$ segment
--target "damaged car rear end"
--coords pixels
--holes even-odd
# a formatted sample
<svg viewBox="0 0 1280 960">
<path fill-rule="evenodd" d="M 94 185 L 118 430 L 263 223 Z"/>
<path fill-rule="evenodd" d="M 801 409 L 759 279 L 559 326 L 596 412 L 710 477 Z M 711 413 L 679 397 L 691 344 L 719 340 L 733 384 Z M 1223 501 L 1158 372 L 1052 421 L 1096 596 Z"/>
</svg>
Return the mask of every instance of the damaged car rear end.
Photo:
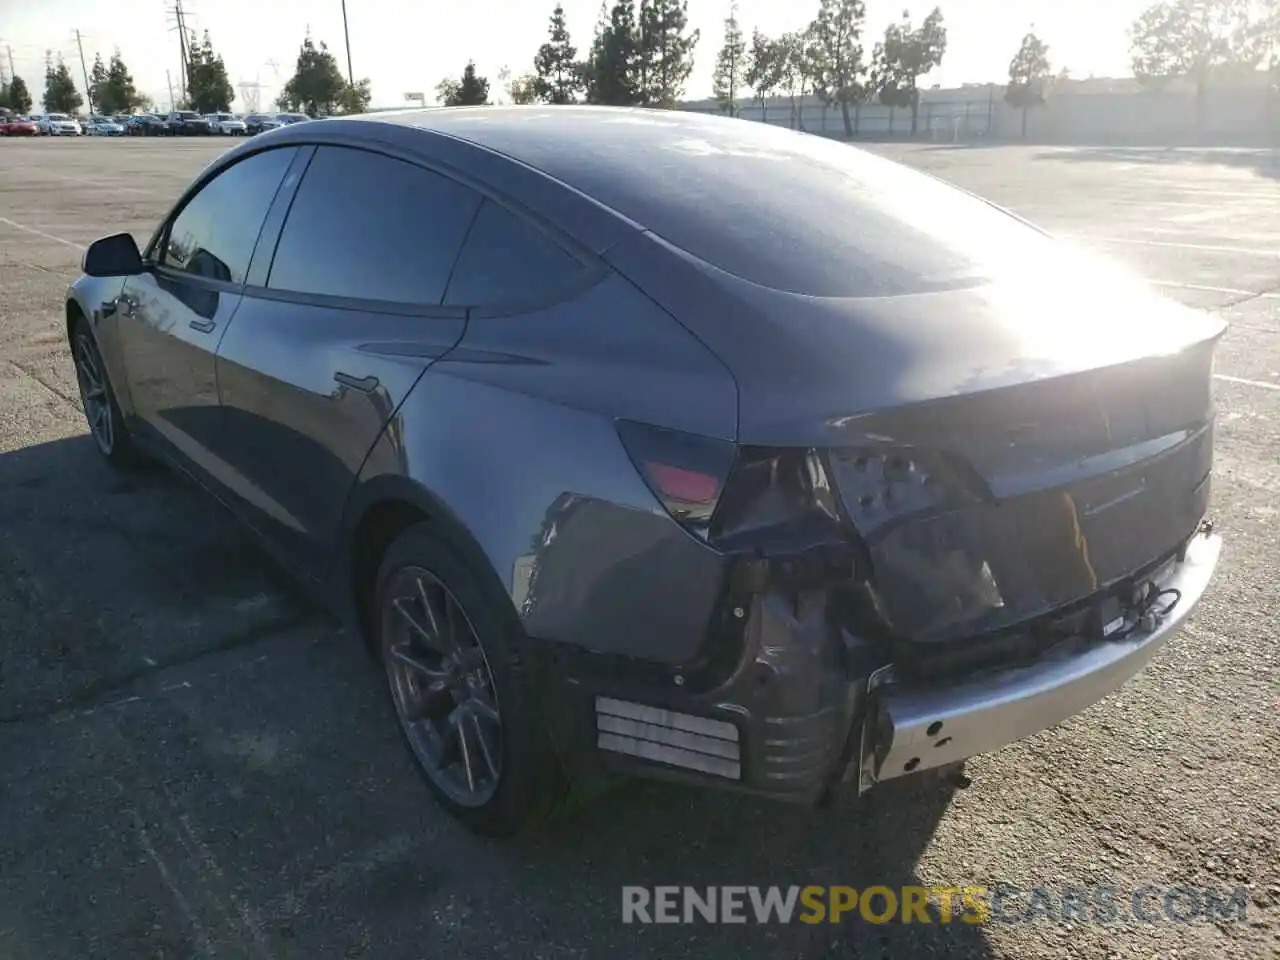
<svg viewBox="0 0 1280 960">
<path fill-rule="evenodd" d="M 681 528 L 679 546 L 635 558 L 670 571 L 664 587 L 633 607 L 669 608 L 652 619 L 667 636 L 646 641 L 623 610 L 612 629 L 633 639 L 623 655 L 558 659 L 588 745 L 608 766 L 814 803 L 845 781 L 864 792 L 878 782 L 954 763 L 1052 727 L 1104 697 L 1140 670 L 1183 623 L 1207 589 L 1220 545 L 1207 522 L 1213 443 L 1212 368 L 1223 323 L 1169 302 L 1000 210 L 924 175 L 816 138 L 748 131 L 729 144 L 672 139 L 664 157 L 628 160 L 625 142 L 612 158 L 629 176 L 594 180 L 586 167 L 556 173 L 643 227 L 606 251 L 610 264 L 703 343 L 729 369 L 737 391 L 737 433 L 732 441 L 621 420 L 619 438 L 669 522 Z M 590 578 L 591 552 L 549 543 L 539 564 L 561 582 Z M 663 580 L 654 571 L 632 572 L 637 589 Z"/>
</svg>

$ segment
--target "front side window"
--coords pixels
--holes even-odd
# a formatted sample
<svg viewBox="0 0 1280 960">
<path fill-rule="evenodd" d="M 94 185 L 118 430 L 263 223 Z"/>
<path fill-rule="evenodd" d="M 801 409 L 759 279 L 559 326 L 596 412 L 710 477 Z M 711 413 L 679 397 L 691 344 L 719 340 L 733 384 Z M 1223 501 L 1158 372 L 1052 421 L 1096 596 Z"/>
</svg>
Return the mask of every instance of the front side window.
<svg viewBox="0 0 1280 960">
<path fill-rule="evenodd" d="M 315 154 L 296 193 L 275 252 L 268 283 L 269 288 L 308 294 L 426 306 L 440 306 L 451 271 L 481 199 L 475 191 L 443 176 L 398 159 L 352 148 L 320 147 Z"/>
<path fill-rule="evenodd" d="M 296 153 L 296 148 L 283 148 L 252 155 L 223 171 L 201 189 L 181 210 L 168 230 L 160 261 L 168 269 L 224 282 L 243 283 L 260 229 L 272 200 Z"/>
</svg>

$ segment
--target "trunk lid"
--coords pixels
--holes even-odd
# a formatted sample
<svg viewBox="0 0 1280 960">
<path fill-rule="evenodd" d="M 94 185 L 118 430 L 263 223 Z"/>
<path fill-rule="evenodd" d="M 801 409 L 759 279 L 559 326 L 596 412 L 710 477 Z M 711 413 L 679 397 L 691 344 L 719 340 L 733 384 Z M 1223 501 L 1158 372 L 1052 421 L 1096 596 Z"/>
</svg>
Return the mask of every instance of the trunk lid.
<svg viewBox="0 0 1280 960">
<path fill-rule="evenodd" d="M 859 437 L 829 451 L 833 478 L 849 520 L 870 549 L 876 609 L 895 635 L 920 642 L 944 641 L 1010 626 L 1116 588 L 1153 563 L 1174 553 L 1200 522 L 1207 510 L 1212 459 L 1211 344 L 1177 354 L 870 415 L 859 420 Z"/>
<path fill-rule="evenodd" d="M 1134 575 L 1177 550 L 1206 514 L 1212 458 L 1212 353 L 1226 325 L 1103 273 L 1072 285 L 1047 279 L 889 298 L 822 299 L 756 289 L 749 294 L 751 325 L 730 349 L 716 343 L 740 384 L 740 441 L 749 444 L 827 448 L 834 480 L 849 521 L 870 549 L 876 609 L 895 636 L 920 643 L 942 642 L 1008 627 L 1122 587 Z"/>
</svg>

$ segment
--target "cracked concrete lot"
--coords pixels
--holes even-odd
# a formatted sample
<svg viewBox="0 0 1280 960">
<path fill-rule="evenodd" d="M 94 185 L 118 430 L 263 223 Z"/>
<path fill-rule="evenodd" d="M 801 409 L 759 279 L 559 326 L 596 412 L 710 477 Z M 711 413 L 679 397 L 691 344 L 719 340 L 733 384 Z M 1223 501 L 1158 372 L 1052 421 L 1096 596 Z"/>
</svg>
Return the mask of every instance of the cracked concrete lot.
<svg viewBox="0 0 1280 960">
<path fill-rule="evenodd" d="M 974 785 L 954 794 L 930 782 L 902 782 L 859 806 L 849 802 L 816 812 L 661 785 L 631 785 L 554 831 L 499 845 L 471 837 L 438 812 L 401 746 L 379 673 L 352 638 L 306 603 L 211 500 L 162 471 L 121 479 L 100 463 L 86 434 L 63 332 L 63 293 L 89 240 L 125 228 L 144 241 L 184 185 L 226 143 L 218 140 L 0 140 L 0 855 L 0 956 L 13 960 L 143 957 L 629 957 L 676 958 L 1101 957 L 1266 958 L 1280 951 L 1280 588 L 1280 162 L 1267 152 L 920 146 L 878 148 L 1007 206 L 1031 220 L 1128 264 L 1179 300 L 1223 314 L 1231 323 L 1216 366 L 1219 415 L 1213 513 L 1227 542 L 1220 574 L 1188 629 L 1133 683 L 1060 728 L 968 764 Z M 916 884 L 1248 888 L 1244 922 L 909 924 L 624 926 L 620 910 L 622 885 Z"/>
</svg>

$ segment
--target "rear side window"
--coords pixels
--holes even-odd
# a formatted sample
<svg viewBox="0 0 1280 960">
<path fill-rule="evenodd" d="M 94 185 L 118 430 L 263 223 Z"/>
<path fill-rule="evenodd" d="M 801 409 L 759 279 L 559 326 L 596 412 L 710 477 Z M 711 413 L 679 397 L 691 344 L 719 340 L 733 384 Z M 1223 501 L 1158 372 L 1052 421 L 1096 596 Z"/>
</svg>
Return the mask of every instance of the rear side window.
<svg viewBox="0 0 1280 960">
<path fill-rule="evenodd" d="M 243 283 L 259 232 L 269 207 L 296 153 L 295 147 L 270 150 L 248 157 L 223 171 L 207 184 L 187 203 L 170 226 L 161 257 L 161 264 L 169 269 L 219 281 Z"/>
<path fill-rule="evenodd" d="M 321 146 L 312 159 L 294 199 L 277 247 L 268 282 L 269 288 L 309 294 L 420 305 L 441 305 L 448 279 L 481 200 L 477 192 L 443 176 L 397 159 L 355 149 Z"/>
<path fill-rule="evenodd" d="M 510 305 L 537 300 L 550 295 L 572 283 L 582 271 L 582 264 L 531 225 L 499 204 L 486 200 L 481 206 L 457 261 L 445 300 L 446 305 L 480 307 Z"/>
</svg>

